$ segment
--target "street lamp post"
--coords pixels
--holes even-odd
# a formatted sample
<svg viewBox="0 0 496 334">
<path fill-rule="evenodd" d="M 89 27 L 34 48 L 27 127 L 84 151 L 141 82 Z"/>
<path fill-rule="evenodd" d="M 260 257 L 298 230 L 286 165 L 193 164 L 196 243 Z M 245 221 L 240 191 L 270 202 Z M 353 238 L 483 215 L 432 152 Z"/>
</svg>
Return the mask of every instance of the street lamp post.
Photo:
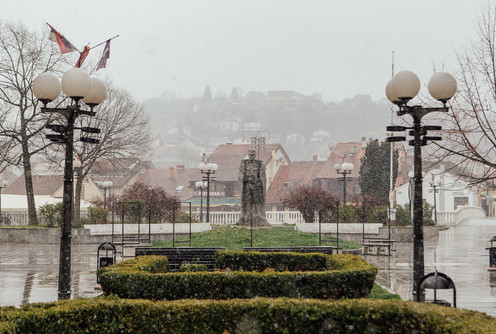
<svg viewBox="0 0 496 334">
<path fill-rule="evenodd" d="M 74 158 L 73 163 L 74 175 L 76 179 L 76 185 L 80 174 L 80 169 L 82 165 L 80 160 Z M 74 221 L 75 212 L 76 204 L 76 196 L 75 191 L 77 187 L 78 186 L 74 187 L 74 188 L 72 208 L 72 221 Z M 77 217 L 79 218 L 79 208 L 78 210 L 78 215 Z M 79 202 L 78 209 L 79 207 L 80 209 L 80 204 Z"/>
<path fill-rule="evenodd" d="M 207 194 L 206 215 L 206 223 L 210 222 L 209 216 L 210 196 L 210 188 L 211 180 L 214 180 L 214 176 L 213 176 L 218 168 L 218 165 L 214 163 L 209 163 L 205 164 L 204 162 L 200 163 L 198 169 L 199 167 L 200 172 L 206 176 L 202 176 L 203 181 L 206 182 Z"/>
<path fill-rule="evenodd" d="M 203 189 L 206 188 L 207 188 L 207 182 L 202 181 L 198 181 L 195 183 L 195 187 L 198 189 L 200 189 L 200 222 L 203 222 Z"/>
<path fill-rule="evenodd" d="M 440 72 L 434 75 L 430 80 L 428 86 L 429 91 L 432 97 L 443 103 L 443 107 L 425 107 L 418 105 L 410 106 L 406 104 L 417 95 L 420 89 L 420 80 L 413 72 L 407 71 L 400 71 L 386 84 L 386 94 L 389 100 L 398 106 L 397 116 L 410 115 L 413 120 L 413 127 L 397 126 L 388 126 L 386 130 L 403 132 L 410 130 L 408 134 L 414 138 L 408 144 L 414 147 L 414 184 L 413 217 L 414 240 L 413 251 L 413 288 L 414 300 L 420 301 L 422 296 L 416 296 L 416 291 L 417 287 L 424 275 L 424 262 L 423 231 L 422 227 L 423 219 L 422 196 L 422 166 L 421 147 L 427 144 L 428 141 L 443 139 L 438 136 L 428 136 L 427 131 L 435 130 L 440 131 L 442 126 L 434 126 L 422 125 L 422 118 L 426 115 L 432 112 L 448 112 L 450 108 L 445 105 L 455 94 L 457 85 L 454 77 L 448 73 L 444 72 Z M 388 137 L 385 141 L 392 142 L 406 141 L 406 136 L 396 136 L 394 137 Z"/>
<path fill-rule="evenodd" d="M 433 189 L 434 208 L 434 219 L 436 227 L 437 225 L 437 206 L 436 195 L 438 192 L 438 187 L 442 186 L 441 185 L 441 180 L 436 179 L 434 175 L 433 178 L 434 179 L 429 180 L 429 183 Z"/>
<path fill-rule="evenodd" d="M 410 171 L 408 174 L 409 180 L 409 189 L 408 194 L 410 209 L 410 221 L 413 227 L 413 211 L 414 213 L 413 207 L 414 187 L 414 175 L 415 177 L 414 171 Z"/>
<path fill-rule="evenodd" d="M 100 186 L 104 191 L 104 208 L 107 209 L 107 190 L 109 190 L 109 198 L 110 196 L 110 190 L 113 185 L 113 182 L 111 181 L 104 181 L 99 184 Z"/>
<path fill-rule="evenodd" d="M 66 124 L 50 124 L 46 127 L 58 134 L 48 134 L 47 138 L 59 144 L 65 144 L 65 155 L 63 201 L 63 208 L 60 249 L 58 299 L 69 299 L 71 295 L 70 284 L 71 260 L 71 223 L 74 191 L 73 186 L 73 159 L 74 129 L 89 133 L 100 133 L 99 129 L 87 127 L 75 127 L 75 121 L 79 115 L 95 116 L 93 108 L 104 100 L 106 96 L 106 88 L 101 80 L 90 77 L 83 69 L 73 68 L 63 74 L 62 83 L 55 75 L 45 72 L 34 79 L 32 89 L 35 96 L 44 105 L 40 108 L 42 112 L 58 113 L 65 117 Z M 70 98 L 72 103 L 62 108 L 53 108 L 47 107 L 47 103 L 59 98 L 61 87 L 66 96 Z M 96 138 L 81 137 L 79 141 L 91 143 L 99 143 Z M 82 108 L 81 101 L 90 107 L 90 111 Z"/>
<path fill-rule="evenodd" d="M 260 150 L 264 150 L 265 148 L 265 137 L 257 134 L 257 136 L 252 136 L 251 139 L 251 148 L 252 150 L 256 150 L 257 154 L 257 159 L 261 158 L 259 156 L 259 154 Z"/>
<path fill-rule="evenodd" d="M 346 163 L 340 164 L 338 163 L 334 165 L 334 169 L 335 169 L 337 173 L 342 175 L 343 187 L 343 204 L 345 207 L 347 202 L 346 199 L 346 183 L 347 181 L 346 176 L 349 175 L 354 168 L 354 165 L 351 163 Z"/>
<path fill-rule="evenodd" d="M 2 184 L 0 187 L 0 222 L 2 222 L 2 218 L 1 203 L 1 195 L 2 189 L 6 188 L 8 185 L 8 181 L 3 179 Z"/>
</svg>

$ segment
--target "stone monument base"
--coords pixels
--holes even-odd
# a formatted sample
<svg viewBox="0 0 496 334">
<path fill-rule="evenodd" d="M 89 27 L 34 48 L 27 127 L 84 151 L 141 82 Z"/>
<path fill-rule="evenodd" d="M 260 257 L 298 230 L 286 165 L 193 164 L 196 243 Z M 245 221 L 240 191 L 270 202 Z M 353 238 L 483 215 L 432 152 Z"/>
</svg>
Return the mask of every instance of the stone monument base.
<svg viewBox="0 0 496 334">
<path fill-rule="evenodd" d="M 238 225 L 240 226 L 249 227 L 251 226 L 256 227 L 269 227 L 271 226 L 267 221 L 266 219 L 258 217 L 254 217 L 252 218 L 253 222 L 251 222 L 250 218 L 243 218 L 243 217 L 238 221 Z"/>
</svg>

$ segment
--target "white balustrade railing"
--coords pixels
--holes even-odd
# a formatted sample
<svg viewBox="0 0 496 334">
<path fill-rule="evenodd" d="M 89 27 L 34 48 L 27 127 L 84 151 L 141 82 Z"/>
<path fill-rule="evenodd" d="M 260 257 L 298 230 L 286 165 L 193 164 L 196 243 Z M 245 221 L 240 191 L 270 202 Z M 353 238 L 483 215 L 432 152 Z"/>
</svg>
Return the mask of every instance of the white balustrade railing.
<svg viewBox="0 0 496 334">
<path fill-rule="evenodd" d="M 210 224 L 217 225 L 228 225 L 235 224 L 239 221 L 240 217 L 240 212 L 210 212 L 209 216 L 209 220 Z"/>
<path fill-rule="evenodd" d="M 269 223 L 274 225 L 286 223 L 289 224 L 293 224 L 305 222 L 304 221 L 303 217 L 299 211 L 267 211 L 266 214 L 266 218 Z M 210 212 L 210 223 L 214 225 L 228 225 L 235 224 L 239 221 L 241 214 L 240 212 Z"/>
<path fill-rule="evenodd" d="M 437 223 L 438 225 L 453 226 L 454 224 L 454 212 L 437 212 Z"/>
<path fill-rule="evenodd" d="M 10 208 L 6 209 L 1 209 L 1 216 L 7 218 L 6 221 L 12 226 L 21 226 L 28 225 L 29 221 L 29 217 L 27 209 L 13 209 Z M 80 214 L 81 218 L 88 218 L 88 209 L 81 209 Z M 39 212 L 37 212 L 39 219 Z"/>
<path fill-rule="evenodd" d="M 482 208 L 478 207 L 468 206 L 463 206 L 458 208 L 457 208 L 454 213 L 453 225 L 456 225 L 465 219 L 470 218 L 483 218 L 487 217 L 485 212 Z"/>
<path fill-rule="evenodd" d="M 452 226 L 457 224 L 465 218 L 478 218 L 485 217 L 485 213 L 480 207 L 470 207 L 466 206 L 457 209 L 456 212 L 437 212 L 437 221 L 438 225 Z M 266 211 L 266 218 L 269 223 L 273 225 L 285 224 L 297 224 L 305 222 L 302 215 L 299 211 Z M 235 224 L 239 221 L 240 215 L 240 211 L 228 212 L 219 212 L 215 211 L 210 213 L 210 224 L 215 225 L 231 225 Z M 6 217 L 10 220 L 10 224 L 19 226 L 28 225 L 28 213 L 26 209 L 6 209 L 1 212 L 2 217 Z M 84 218 L 88 216 L 88 210 L 82 208 L 81 213 L 81 217 Z M 199 221 L 199 213 L 194 212 L 193 217 Z M 204 212 L 203 222 L 205 222 L 205 214 Z M 318 222 L 318 218 L 314 221 Z"/>
</svg>

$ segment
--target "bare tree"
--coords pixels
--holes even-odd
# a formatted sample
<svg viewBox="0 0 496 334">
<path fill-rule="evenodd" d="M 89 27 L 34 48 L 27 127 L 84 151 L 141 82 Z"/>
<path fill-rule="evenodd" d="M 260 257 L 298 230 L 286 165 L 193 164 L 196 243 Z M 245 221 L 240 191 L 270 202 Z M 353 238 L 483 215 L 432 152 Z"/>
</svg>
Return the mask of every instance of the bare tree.
<svg viewBox="0 0 496 334">
<path fill-rule="evenodd" d="M 80 204 L 83 180 L 88 174 L 96 161 L 104 159 L 112 160 L 113 158 L 132 157 L 144 157 L 150 152 L 151 132 L 149 116 L 145 112 L 143 106 L 135 101 L 126 90 L 120 89 L 113 87 L 111 83 L 107 81 L 107 97 L 105 101 L 95 109 L 97 113 L 95 117 L 80 118 L 78 126 L 95 127 L 101 129 L 101 133 L 97 136 L 100 141 L 97 145 L 80 142 L 75 142 L 75 149 L 81 162 L 81 167 L 76 170 L 74 217 L 76 220 L 80 215 Z M 63 147 L 59 147 L 56 152 L 62 157 Z M 59 162 L 61 158 L 51 158 Z"/>
<path fill-rule="evenodd" d="M 30 31 L 20 23 L 16 24 L 0 24 L 0 119 L 0 141 L 9 145 L 9 149 L 2 157 L 9 165 L 21 165 L 24 170 L 28 206 L 29 224 L 33 225 L 38 224 L 34 196 L 30 158 L 34 155 L 45 150 L 46 145 L 41 132 L 45 127 L 49 116 L 41 113 L 37 101 L 32 92 L 31 87 L 34 78 L 41 73 L 47 71 L 56 72 L 64 62 L 58 51 L 49 40 L 47 35 L 41 35 Z"/>
<path fill-rule="evenodd" d="M 477 39 L 464 49 L 457 52 L 457 73 L 458 91 L 453 100 L 451 111 L 443 118 L 443 141 L 437 144 L 438 149 L 433 153 L 437 161 L 448 161 L 452 163 L 447 168 L 456 169 L 456 175 L 469 179 L 471 184 L 479 184 L 488 181 L 493 181 L 496 177 L 496 6 L 489 5 L 487 9 L 481 12 L 478 21 L 478 30 Z"/>
</svg>

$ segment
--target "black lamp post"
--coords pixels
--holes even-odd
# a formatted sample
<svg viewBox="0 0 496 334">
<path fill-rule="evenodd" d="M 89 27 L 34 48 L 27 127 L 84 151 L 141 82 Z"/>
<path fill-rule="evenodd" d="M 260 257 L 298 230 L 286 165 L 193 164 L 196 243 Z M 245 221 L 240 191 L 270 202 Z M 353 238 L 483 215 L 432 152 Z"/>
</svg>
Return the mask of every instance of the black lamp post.
<svg viewBox="0 0 496 334">
<path fill-rule="evenodd" d="M 334 165 L 334 169 L 335 169 L 337 173 L 342 175 L 343 187 L 343 204 L 345 207 L 347 202 L 346 199 L 346 183 L 347 181 L 346 176 L 350 174 L 351 174 L 352 171 L 354 167 L 355 166 L 351 163 L 346 163 L 340 164 L 338 163 Z"/>
<path fill-rule="evenodd" d="M 435 178 L 435 176 L 433 176 L 433 177 L 430 181 L 429 179 L 429 183 L 433 189 L 434 210 L 434 216 L 435 224 L 437 227 L 437 203 L 436 196 L 437 198 L 438 189 L 441 185 L 441 180 Z"/>
<path fill-rule="evenodd" d="M 205 164 L 204 162 L 200 163 L 198 169 L 199 167 L 200 172 L 206 176 L 202 176 L 203 182 L 204 180 L 207 184 L 207 194 L 206 215 L 206 223 L 210 222 L 209 216 L 210 196 L 210 188 L 211 180 L 214 180 L 214 176 L 213 176 L 218 168 L 218 165 L 214 163 L 209 163 Z"/>
<path fill-rule="evenodd" d="M 260 150 L 264 150 L 265 148 L 265 137 L 257 134 L 257 136 L 252 136 L 251 139 L 251 148 L 252 150 L 256 150 L 257 154 L 257 159 L 259 159 L 259 154 Z"/>
<path fill-rule="evenodd" d="M 109 198 L 110 196 L 110 190 L 113 184 L 113 182 L 111 181 L 102 181 L 104 182 L 100 182 L 99 185 L 103 190 L 104 192 L 104 208 L 107 209 L 107 190 L 109 190 Z"/>
<path fill-rule="evenodd" d="M 65 145 L 65 155 L 63 201 L 63 208 L 60 249 L 58 295 L 58 299 L 69 299 L 71 295 L 70 284 L 71 260 L 71 224 L 74 192 L 73 187 L 73 159 L 74 129 L 89 133 L 100 133 L 99 129 L 87 127 L 75 127 L 75 121 L 80 115 L 95 116 L 93 108 L 104 100 L 106 96 L 106 87 L 102 81 L 91 77 L 83 70 L 79 68 L 74 68 L 64 73 L 61 83 L 55 75 L 48 73 L 40 74 L 33 82 L 32 90 L 35 95 L 43 104 L 41 108 L 42 112 L 58 113 L 65 117 L 66 124 L 51 124 L 46 127 L 58 134 L 48 134 L 46 137 L 54 142 Z M 62 86 L 63 93 L 70 98 L 72 103 L 62 108 L 50 108 L 45 105 L 58 98 Z M 91 143 L 99 143 L 96 138 L 81 137 L 79 141 Z M 81 101 L 90 107 L 90 111 L 82 108 Z"/>
<path fill-rule="evenodd" d="M 3 179 L 2 184 L 0 187 L 0 222 L 2 221 L 2 217 L 1 204 L 1 195 L 2 189 L 6 188 L 8 185 L 8 181 Z"/>
<path fill-rule="evenodd" d="M 426 115 L 432 112 L 448 112 L 449 108 L 445 103 L 455 95 L 457 85 L 454 77 L 446 72 L 441 72 L 434 75 L 430 80 L 428 86 L 429 91 L 432 97 L 443 103 L 443 107 L 424 107 L 419 105 L 409 106 L 406 103 L 416 96 L 420 89 L 420 80 L 413 72 L 407 71 L 401 71 L 396 74 L 388 83 L 386 87 L 386 94 L 389 100 L 398 106 L 397 116 L 410 115 L 413 120 L 413 127 L 397 126 L 388 126 L 386 130 L 403 132 L 410 130 L 408 134 L 414 138 L 408 144 L 414 147 L 414 181 L 413 216 L 414 243 L 413 248 L 413 290 L 415 300 L 420 301 L 421 297 L 416 295 L 417 287 L 420 283 L 424 275 L 424 250 L 423 235 L 422 180 L 422 166 L 421 147 L 427 144 L 428 141 L 443 139 L 438 136 L 428 136 L 426 131 L 435 130 L 441 130 L 441 126 L 434 126 L 422 125 L 422 118 Z M 388 137 L 385 141 L 392 142 L 405 141 L 407 136 L 398 136 L 394 137 Z"/>
<path fill-rule="evenodd" d="M 207 182 L 205 181 L 198 181 L 195 183 L 195 187 L 198 189 L 200 189 L 200 222 L 203 222 L 203 189 L 208 187 Z"/>
</svg>

